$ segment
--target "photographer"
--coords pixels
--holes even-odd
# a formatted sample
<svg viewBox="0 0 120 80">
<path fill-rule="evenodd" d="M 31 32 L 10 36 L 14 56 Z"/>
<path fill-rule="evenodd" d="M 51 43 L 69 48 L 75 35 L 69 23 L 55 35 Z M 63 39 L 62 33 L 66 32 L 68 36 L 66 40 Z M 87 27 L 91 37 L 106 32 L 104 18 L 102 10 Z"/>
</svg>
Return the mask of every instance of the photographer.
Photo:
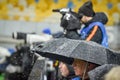
<svg viewBox="0 0 120 80">
<path fill-rule="evenodd" d="M 101 12 L 99 12 L 95 13 L 93 9 L 93 6 L 91 1 L 87 1 L 89 2 L 85 2 L 79 9 L 78 14 L 80 16 L 80 20 L 85 26 L 81 31 L 80 36 L 81 34 L 81 38 L 86 40 L 87 41 L 93 41 L 100 44 L 105 47 L 108 47 L 108 39 L 106 31 L 104 25 L 107 23 L 108 19 L 105 13 Z M 82 19 L 81 17 L 82 15 Z"/>
<path fill-rule="evenodd" d="M 60 62 L 59 64 L 59 68 L 62 78 L 59 80 L 79 80 L 81 79 L 77 76 L 76 76 L 73 68 L 72 65 L 69 65 L 63 62 Z"/>
<path fill-rule="evenodd" d="M 77 39 L 89 41 L 93 41 L 102 45 L 105 47 L 108 47 L 108 39 L 105 27 L 104 26 L 108 21 L 108 19 L 105 13 L 103 12 L 97 12 L 95 13 L 93 9 L 93 6 L 91 1 L 87 1 L 89 2 L 85 2 L 79 9 L 78 14 L 70 10 L 63 10 L 64 8 L 59 10 L 59 12 L 63 15 L 61 19 L 61 24 L 60 24 L 61 26 L 64 30 L 64 37 L 72 39 Z M 81 29 L 82 24 L 86 25 Z"/>
</svg>

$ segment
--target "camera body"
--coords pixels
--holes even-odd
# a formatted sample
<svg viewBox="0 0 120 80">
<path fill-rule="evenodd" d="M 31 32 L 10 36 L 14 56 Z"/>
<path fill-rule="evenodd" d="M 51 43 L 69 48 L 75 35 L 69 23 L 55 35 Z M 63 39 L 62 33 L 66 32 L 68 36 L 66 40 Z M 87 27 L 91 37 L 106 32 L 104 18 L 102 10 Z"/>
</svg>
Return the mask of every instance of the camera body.
<svg viewBox="0 0 120 80">
<path fill-rule="evenodd" d="M 62 16 L 60 26 L 63 27 L 64 30 L 76 30 L 81 28 L 81 23 L 80 22 L 79 15 L 75 12 L 72 11 L 71 8 L 64 8 L 60 9 L 54 9 L 53 12 L 60 12 L 58 13 L 62 14 Z"/>
</svg>

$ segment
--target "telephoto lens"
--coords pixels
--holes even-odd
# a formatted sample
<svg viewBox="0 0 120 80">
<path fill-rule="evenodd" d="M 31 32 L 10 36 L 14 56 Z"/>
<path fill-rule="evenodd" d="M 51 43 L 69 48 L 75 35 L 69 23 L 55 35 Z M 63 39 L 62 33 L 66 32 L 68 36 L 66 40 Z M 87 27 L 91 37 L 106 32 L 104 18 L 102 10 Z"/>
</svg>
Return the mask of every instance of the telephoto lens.
<svg viewBox="0 0 120 80">
<path fill-rule="evenodd" d="M 24 39 L 25 41 L 27 33 L 19 32 L 13 32 L 12 34 L 12 38 L 15 39 Z"/>
</svg>

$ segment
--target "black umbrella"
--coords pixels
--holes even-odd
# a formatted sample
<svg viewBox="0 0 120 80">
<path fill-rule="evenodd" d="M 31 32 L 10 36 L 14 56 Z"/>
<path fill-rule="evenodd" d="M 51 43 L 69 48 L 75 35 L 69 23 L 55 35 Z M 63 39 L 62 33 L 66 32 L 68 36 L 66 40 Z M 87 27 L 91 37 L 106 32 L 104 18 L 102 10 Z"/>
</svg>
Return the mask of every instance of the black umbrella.
<svg viewBox="0 0 120 80">
<path fill-rule="evenodd" d="M 44 44 L 45 45 L 39 48 L 39 46 L 33 49 L 34 51 L 43 56 L 46 57 L 62 61 L 67 63 L 70 64 L 73 62 L 73 58 L 75 58 L 83 60 L 97 64 L 101 65 L 104 64 L 120 64 L 120 54 L 119 54 L 116 52 L 101 46 L 101 45 L 98 44 L 94 42 L 90 41 L 76 40 L 64 38 L 60 38 L 58 39 L 54 39 Z"/>
</svg>

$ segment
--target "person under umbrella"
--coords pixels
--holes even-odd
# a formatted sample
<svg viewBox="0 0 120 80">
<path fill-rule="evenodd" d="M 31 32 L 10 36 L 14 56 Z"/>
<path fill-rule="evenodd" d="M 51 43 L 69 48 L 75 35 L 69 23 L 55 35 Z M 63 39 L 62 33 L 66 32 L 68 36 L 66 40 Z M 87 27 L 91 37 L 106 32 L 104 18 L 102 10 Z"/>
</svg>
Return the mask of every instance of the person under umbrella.
<svg viewBox="0 0 120 80">
<path fill-rule="evenodd" d="M 89 80 L 88 72 L 95 68 L 99 66 L 100 65 L 96 64 L 82 60 L 78 59 L 74 59 L 74 62 L 72 64 L 73 67 L 76 75 L 78 76 L 83 80 Z"/>
<path fill-rule="evenodd" d="M 81 79 L 77 76 L 76 76 L 73 68 L 72 65 L 67 64 L 63 62 L 59 62 L 59 70 L 62 77 L 61 76 L 60 80 L 78 80 Z"/>
<path fill-rule="evenodd" d="M 64 38 L 60 38 L 58 39 L 54 39 L 44 44 L 44 46 L 39 48 L 39 46 L 33 49 L 33 51 L 39 54 L 44 57 L 46 57 L 57 60 L 64 62 L 68 64 L 72 64 L 75 70 L 75 74 L 82 78 L 83 80 L 88 79 L 89 79 L 88 75 L 86 74 L 90 71 L 94 69 L 99 66 L 106 64 L 120 64 L 120 54 L 117 52 L 107 48 L 103 47 L 103 46 L 92 41 L 76 40 Z M 76 66 L 78 65 L 78 68 L 82 70 L 76 70 Z M 81 60 L 76 60 L 76 59 L 80 59 Z"/>
</svg>

